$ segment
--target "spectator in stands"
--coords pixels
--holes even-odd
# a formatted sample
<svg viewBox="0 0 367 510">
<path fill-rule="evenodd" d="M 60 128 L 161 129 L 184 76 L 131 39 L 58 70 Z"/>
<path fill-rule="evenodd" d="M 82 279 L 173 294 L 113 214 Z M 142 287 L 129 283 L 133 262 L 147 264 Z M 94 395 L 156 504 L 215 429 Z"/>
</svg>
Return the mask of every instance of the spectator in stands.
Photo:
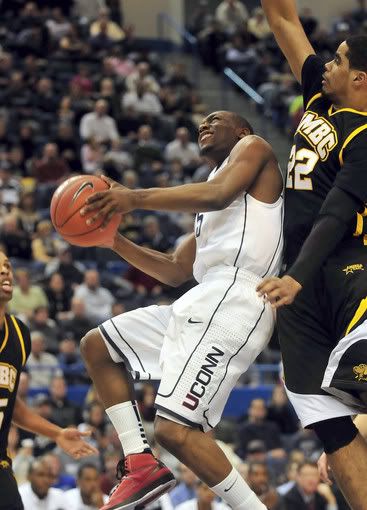
<svg viewBox="0 0 367 510">
<path fill-rule="evenodd" d="M 64 472 L 64 468 L 61 461 L 60 456 L 55 452 L 49 452 L 44 455 L 43 459 L 49 466 L 51 470 L 53 477 L 53 483 L 52 487 L 65 491 L 71 489 L 75 487 L 75 478 L 71 475 Z"/>
<path fill-rule="evenodd" d="M 254 9 L 252 15 L 248 21 L 247 28 L 248 32 L 257 40 L 261 40 L 269 36 L 271 33 L 270 27 L 265 16 L 263 9 L 259 7 Z"/>
<path fill-rule="evenodd" d="M 54 375 L 59 372 L 58 363 L 56 357 L 49 353 L 45 352 L 45 339 L 43 334 L 37 331 L 33 331 L 31 334 L 31 352 L 27 362 L 27 368 L 30 375 L 30 384 L 31 388 L 38 388 L 49 389 L 51 381 Z"/>
<path fill-rule="evenodd" d="M 157 94 L 159 93 L 160 87 L 158 83 L 154 77 L 150 72 L 150 66 L 149 62 L 139 62 L 133 72 L 127 76 L 125 84 L 128 91 L 137 91 L 138 84 L 143 81 L 146 86 L 146 90 L 152 93 Z"/>
<path fill-rule="evenodd" d="M 98 19 L 91 24 L 90 29 L 90 35 L 93 37 L 98 36 L 101 32 L 106 26 L 106 33 L 109 38 L 113 41 L 120 41 L 125 38 L 125 34 L 121 27 L 115 22 L 110 20 L 110 12 L 108 8 L 104 7 L 99 10 Z"/>
<path fill-rule="evenodd" d="M 237 0 L 222 0 L 216 9 L 215 14 L 217 20 L 221 25 L 222 27 L 227 33 L 232 34 L 238 30 L 244 30 L 245 24 L 249 17 L 249 14 L 247 9 L 241 1 Z"/>
<path fill-rule="evenodd" d="M 2 227 L 0 233 L 0 243 L 4 248 L 9 258 L 22 260 L 23 261 L 29 261 L 31 258 L 31 242 L 28 234 L 20 229 L 19 226 L 16 215 L 12 214 L 6 214 L 3 218 Z M 14 293 L 13 298 L 14 300 Z"/>
<path fill-rule="evenodd" d="M 26 177 L 28 172 L 26 165 L 23 149 L 22 149 L 21 145 L 12 145 L 12 146 L 8 155 L 8 160 L 9 168 L 13 176 L 22 177 Z"/>
<path fill-rule="evenodd" d="M 80 424 L 78 428 L 82 431 L 91 431 L 92 435 L 90 440 L 93 445 L 103 451 L 108 445 L 108 439 L 106 435 L 106 425 L 104 409 L 103 405 L 97 401 L 92 401 L 86 408 L 83 412 L 84 422 Z"/>
<path fill-rule="evenodd" d="M 185 127 L 181 127 L 176 130 L 176 136 L 174 140 L 167 144 L 165 151 L 165 157 L 168 162 L 172 162 L 173 160 L 177 160 L 181 162 L 184 167 L 190 168 L 197 167 L 200 162 L 200 152 L 197 143 L 191 142 L 190 139 L 190 135 L 188 129 Z"/>
<path fill-rule="evenodd" d="M 29 393 L 30 383 L 30 377 L 28 373 L 29 372 L 22 371 L 20 374 L 18 388 L 17 392 L 17 396 L 23 400 L 29 405 L 30 403 Z"/>
<path fill-rule="evenodd" d="M 61 333 L 60 329 L 56 322 L 52 319 L 50 319 L 48 307 L 44 306 L 40 306 L 34 310 L 34 312 L 30 325 L 31 330 L 39 331 L 44 336 L 45 342 L 46 351 L 51 353 L 57 355 L 59 348 L 59 341 Z"/>
<path fill-rule="evenodd" d="M 68 162 L 73 171 L 79 171 L 80 169 L 79 146 L 77 134 L 74 131 L 72 123 L 67 121 L 61 121 L 59 125 L 58 124 L 57 134 L 54 140 L 54 142 L 58 145 L 61 156 Z"/>
<path fill-rule="evenodd" d="M 35 199 L 35 194 L 31 191 L 21 193 L 19 204 L 17 208 L 12 211 L 16 217 L 21 230 L 25 232 L 29 235 L 33 235 L 36 230 L 36 226 L 41 219 L 41 215 L 37 209 Z"/>
<path fill-rule="evenodd" d="M 44 145 L 42 152 L 42 157 L 34 162 L 32 171 L 34 176 L 40 184 L 58 183 L 69 176 L 71 170 L 67 162 L 60 156 L 57 144 L 53 143 L 48 143 Z"/>
<path fill-rule="evenodd" d="M 80 135 L 83 140 L 89 139 L 93 136 L 99 141 L 106 143 L 118 138 L 118 133 L 115 120 L 107 114 L 108 108 L 108 104 L 105 100 L 101 99 L 95 102 L 94 111 L 86 114 L 82 117 L 80 125 Z"/>
<path fill-rule="evenodd" d="M 286 481 L 277 487 L 277 492 L 282 496 L 289 492 L 295 485 L 296 483 L 297 474 L 300 464 L 301 463 L 293 461 L 289 461 L 285 469 Z"/>
<path fill-rule="evenodd" d="M 198 479 L 196 489 L 196 497 L 178 505 L 176 508 L 178 510 L 196 510 L 199 508 L 204 508 L 208 510 L 228 510 L 228 507 L 225 503 L 216 501 L 216 495 L 205 483 Z"/>
<path fill-rule="evenodd" d="M 283 384 L 278 384 L 273 387 L 272 398 L 268 407 L 267 414 L 267 418 L 278 425 L 281 434 L 295 434 L 298 430 L 298 419 L 287 397 Z"/>
<path fill-rule="evenodd" d="M 110 150 L 105 154 L 104 159 L 104 163 L 105 167 L 109 168 L 113 168 L 118 175 L 117 179 L 118 181 L 122 174 L 125 179 L 126 172 L 123 171 L 132 166 L 133 160 L 130 153 L 122 149 L 122 143 L 121 139 L 117 139 L 112 141 Z"/>
<path fill-rule="evenodd" d="M 248 419 L 239 425 L 238 430 L 239 449 L 238 453 L 243 459 L 249 443 L 254 440 L 263 440 L 270 455 L 276 458 L 285 458 L 285 452 L 282 445 L 279 428 L 275 423 L 266 420 L 267 411 L 265 401 L 260 398 L 251 401 L 248 411 Z"/>
<path fill-rule="evenodd" d="M 133 170 L 127 170 L 123 172 L 122 184 L 130 189 L 135 189 L 140 186 L 139 185 L 139 180 L 137 172 Z"/>
<path fill-rule="evenodd" d="M 298 510 L 308 510 L 311 508 L 315 510 L 337 510 L 336 500 L 329 486 L 325 484 L 320 485 L 320 479 L 316 462 L 306 461 L 299 466 L 296 481 L 296 485 L 287 493 L 283 496 L 284 506 L 284 510 L 293 510 L 295 507 Z"/>
<path fill-rule="evenodd" d="M 52 114 L 56 111 L 58 103 L 58 99 L 54 89 L 54 85 L 53 81 L 49 78 L 42 77 L 38 81 L 36 85 L 36 89 L 34 93 L 32 99 L 32 105 L 35 110 L 34 114 L 37 118 L 39 114 Z M 40 116 L 40 121 L 47 120 L 49 121 L 53 118 L 50 116 L 46 117 L 44 116 Z"/>
<path fill-rule="evenodd" d="M 143 165 L 151 163 L 156 160 L 161 160 L 161 147 L 158 141 L 153 137 L 153 133 L 152 129 L 149 125 L 145 125 L 145 124 L 139 127 L 137 135 L 137 141 L 136 145 L 134 149 L 134 165 L 136 170 L 139 171 Z"/>
<path fill-rule="evenodd" d="M 103 456 L 104 472 L 101 476 L 100 481 L 100 485 L 102 492 L 106 495 L 108 495 L 116 484 L 116 466 L 119 461 L 121 457 L 119 450 L 115 451 L 113 448 L 112 450 L 107 450 L 102 453 Z"/>
<path fill-rule="evenodd" d="M 136 84 L 135 90 L 132 90 L 125 93 L 122 98 L 122 108 L 126 110 L 126 109 L 130 109 L 138 115 L 142 115 L 155 116 L 159 115 L 162 111 L 162 106 L 157 95 L 149 90 L 149 83 L 143 80 L 139 80 Z"/>
<path fill-rule="evenodd" d="M 51 12 L 51 16 L 46 22 L 46 26 L 50 34 L 52 40 L 57 42 L 59 41 L 68 34 L 71 27 L 71 23 L 65 16 L 61 8 L 59 7 L 54 7 Z"/>
<path fill-rule="evenodd" d="M 197 476 L 186 466 L 180 462 L 179 469 L 179 483 L 169 494 L 172 503 L 175 508 L 182 503 L 194 499 L 196 496 L 196 491 L 198 480 Z"/>
<path fill-rule="evenodd" d="M 5 159 L 1 160 L 1 153 L 0 155 L 0 189 L 1 201 L 6 207 L 9 211 L 18 205 L 20 197 L 21 189 L 20 183 L 18 178 L 14 176 L 11 170 L 9 162 Z"/>
<path fill-rule="evenodd" d="M 28 160 L 33 157 L 36 149 L 36 144 L 34 140 L 34 130 L 33 126 L 29 123 L 21 123 L 19 131 L 19 137 L 17 143 L 22 147 L 25 159 Z"/>
<path fill-rule="evenodd" d="M 52 488 L 53 476 L 50 466 L 42 459 L 37 459 L 32 462 L 29 470 L 28 479 L 29 481 L 19 487 L 19 492 L 21 496 L 25 510 L 41 510 L 45 509 L 50 510 L 67 510 L 64 493 L 60 489 Z"/>
<path fill-rule="evenodd" d="M 15 426 L 11 426 L 8 437 L 8 445 L 9 455 L 13 460 L 12 465 L 14 474 L 17 481 L 18 486 L 19 486 L 27 482 L 29 470 L 31 465 L 34 461 L 34 453 L 33 449 L 34 445 L 34 441 L 30 438 L 26 438 L 21 440 L 19 449 L 14 450 L 14 446 L 12 443 L 14 435 L 16 433 L 17 447 L 19 443 L 18 428 L 17 430 Z"/>
<path fill-rule="evenodd" d="M 3 90 L 8 86 L 10 79 L 10 75 L 13 68 L 13 58 L 11 54 L 3 50 L 1 50 L 0 55 L 0 86 L 1 86 Z M 1 147 L 1 142 L 0 145 Z"/>
<path fill-rule="evenodd" d="M 85 272 L 84 283 L 75 290 L 74 297 L 83 300 L 85 304 L 87 318 L 95 324 L 99 324 L 111 317 L 112 311 L 111 309 L 114 302 L 114 298 L 109 290 L 100 286 L 100 280 L 98 271 L 94 270 L 89 270 Z"/>
<path fill-rule="evenodd" d="M 36 232 L 32 242 L 32 252 L 33 260 L 46 264 L 51 262 L 56 259 L 58 247 L 61 241 L 54 237 L 54 230 L 52 224 L 49 220 L 43 220 L 38 223 L 36 228 Z"/>
<path fill-rule="evenodd" d="M 18 70 L 13 70 L 11 73 L 9 83 L 7 88 L 4 92 L 2 100 L 3 104 L 6 104 L 8 108 L 12 108 L 19 113 L 27 115 L 31 112 L 32 95 L 30 90 L 29 90 L 25 81 L 23 72 Z"/>
<path fill-rule="evenodd" d="M 143 231 L 140 239 L 138 244 L 163 252 L 165 252 L 173 246 L 168 238 L 162 232 L 159 219 L 153 215 L 149 215 L 144 218 L 143 223 Z"/>
<path fill-rule="evenodd" d="M 99 30 L 98 34 L 90 37 L 89 42 L 90 47 L 92 52 L 96 52 L 101 56 L 106 55 L 110 51 L 112 51 L 112 49 L 116 43 L 108 34 L 108 24 L 106 20 L 101 20 L 99 24 Z"/>
<path fill-rule="evenodd" d="M 74 335 L 77 340 L 80 341 L 86 333 L 88 331 L 92 328 L 95 323 L 95 321 L 88 318 L 86 314 L 86 306 L 83 298 L 73 297 L 71 301 L 71 308 L 70 313 L 63 315 L 63 327 L 64 331 L 71 331 Z"/>
<path fill-rule="evenodd" d="M 45 292 L 47 296 L 49 304 L 49 314 L 51 318 L 55 320 L 62 316 L 62 314 L 70 310 L 72 293 L 70 286 L 66 286 L 65 281 L 61 273 L 55 271 L 51 276 L 45 288 Z"/>
<path fill-rule="evenodd" d="M 300 20 L 302 24 L 304 30 L 308 38 L 312 38 L 314 34 L 318 27 L 318 22 L 312 11 L 311 7 L 306 6 L 301 10 L 300 15 Z"/>
<path fill-rule="evenodd" d="M 82 508 L 87 508 L 90 510 L 97 510 L 103 506 L 108 501 L 108 497 L 102 493 L 100 486 L 100 473 L 97 467 L 93 464 L 89 463 L 85 463 L 79 467 L 77 475 L 77 488 L 69 490 L 65 494 L 65 500 L 68 510 L 79 510 Z"/>
<path fill-rule="evenodd" d="M 50 396 L 50 400 L 52 408 L 52 417 L 53 422 L 63 428 L 73 425 L 76 426 L 80 421 L 80 415 L 77 407 L 68 400 L 67 395 L 67 387 L 65 379 L 62 375 L 55 375 L 52 379 L 49 388 Z"/>
<path fill-rule="evenodd" d="M 19 314 L 23 314 L 30 319 L 36 309 L 43 306 L 48 308 L 48 301 L 46 295 L 43 290 L 39 285 L 31 285 L 29 270 L 20 267 L 15 273 L 17 285 L 15 287 L 13 293 L 13 297 L 9 305 L 9 309 L 12 313 Z"/>
<path fill-rule="evenodd" d="M 60 367 L 64 374 L 67 384 L 73 384 L 84 383 L 89 380 L 86 374 L 85 368 L 73 336 L 74 332 L 64 334 L 64 339 L 60 342 L 59 349 L 59 353 L 57 357 Z"/>
<path fill-rule="evenodd" d="M 101 174 L 104 158 L 105 151 L 105 147 L 101 141 L 97 140 L 95 136 L 91 136 L 83 145 L 81 149 L 81 156 L 82 168 L 85 173 L 90 174 Z"/>
<path fill-rule="evenodd" d="M 45 276 L 50 277 L 54 272 L 58 272 L 63 276 L 66 286 L 74 287 L 82 282 L 83 280 L 84 267 L 82 263 L 73 260 L 73 256 L 70 245 L 66 243 L 61 243 L 58 247 L 58 253 L 57 260 L 53 261 L 46 266 L 45 272 Z"/>
<path fill-rule="evenodd" d="M 280 496 L 274 488 L 270 487 L 269 482 L 269 473 L 267 465 L 265 463 L 255 462 L 250 463 L 247 477 L 247 481 L 249 486 L 266 506 L 267 509 L 272 510 L 283 510 L 283 504 Z"/>
</svg>

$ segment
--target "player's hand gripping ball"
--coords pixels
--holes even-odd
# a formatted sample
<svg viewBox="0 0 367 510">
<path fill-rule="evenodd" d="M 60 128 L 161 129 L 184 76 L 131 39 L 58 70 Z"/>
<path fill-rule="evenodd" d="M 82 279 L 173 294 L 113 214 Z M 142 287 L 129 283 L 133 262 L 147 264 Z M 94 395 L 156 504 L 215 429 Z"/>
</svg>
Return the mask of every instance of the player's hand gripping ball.
<svg viewBox="0 0 367 510">
<path fill-rule="evenodd" d="M 93 212 L 81 217 L 80 211 L 85 205 L 87 198 L 97 192 L 109 190 L 110 184 L 98 176 L 90 175 L 80 175 L 69 179 L 63 182 L 56 190 L 52 198 L 50 209 L 51 219 L 54 226 L 58 233 L 67 241 L 71 244 L 84 247 L 97 246 L 112 246 L 115 235 L 121 220 L 122 215 L 118 213 L 114 214 L 102 229 L 103 218 L 90 225 L 86 222 L 93 214 Z"/>
</svg>

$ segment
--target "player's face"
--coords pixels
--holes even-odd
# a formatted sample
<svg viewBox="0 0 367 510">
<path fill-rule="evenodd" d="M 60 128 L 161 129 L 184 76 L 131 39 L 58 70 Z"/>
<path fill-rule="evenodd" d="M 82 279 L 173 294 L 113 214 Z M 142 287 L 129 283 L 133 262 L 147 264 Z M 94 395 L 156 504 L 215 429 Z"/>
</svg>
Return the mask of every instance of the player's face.
<svg viewBox="0 0 367 510">
<path fill-rule="evenodd" d="M 198 142 L 202 154 L 209 157 L 213 154 L 220 152 L 230 152 L 239 139 L 236 127 L 233 122 L 230 112 L 223 111 L 219 111 L 211 114 L 205 118 L 199 127 L 199 135 Z"/>
<path fill-rule="evenodd" d="M 0 303 L 10 301 L 12 297 L 13 289 L 13 273 L 11 265 L 9 260 L 4 253 L 0 252 Z"/>
<path fill-rule="evenodd" d="M 340 103 L 348 94 L 352 79 L 351 73 L 349 65 L 349 61 L 346 55 L 348 48 L 345 40 L 338 48 L 333 59 L 325 65 L 325 71 L 323 75 L 322 90 L 324 95 L 328 97 L 336 104 Z"/>
</svg>

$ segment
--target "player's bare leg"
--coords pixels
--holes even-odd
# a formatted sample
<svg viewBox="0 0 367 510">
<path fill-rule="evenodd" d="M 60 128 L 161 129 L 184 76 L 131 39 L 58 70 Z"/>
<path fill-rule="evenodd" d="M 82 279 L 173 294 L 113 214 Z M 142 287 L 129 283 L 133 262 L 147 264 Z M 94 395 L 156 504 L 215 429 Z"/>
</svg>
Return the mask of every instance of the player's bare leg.
<svg viewBox="0 0 367 510">
<path fill-rule="evenodd" d="M 155 437 L 161 445 L 187 466 L 219 496 L 225 500 L 231 508 L 239 510 L 265 510 L 266 508 L 248 486 L 237 470 L 235 470 L 210 434 L 206 434 L 200 430 L 179 424 L 158 416 L 155 423 Z"/>
<path fill-rule="evenodd" d="M 119 436 L 124 454 L 124 461 L 119 463 L 118 468 L 122 480 L 110 497 L 109 502 L 100 510 L 132 510 L 137 506 L 145 504 L 156 499 L 175 485 L 175 479 L 171 472 L 161 463 L 153 457 L 143 427 L 137 405 L 134 399 L 134 390 L 130 374 L 124 365 L 115 363 L 110 354 L 98 329 L 93 329 L 83 338 L 81 344 L 81 350 L 88 372 L 105 407 L 108 415 Z"/>
<path fill-rule="evenodd" d="M 327 456 L 329 464 L 336 480 L 346 499 L 353 510 L 366 510 L 367 492 L 366 476 L 367 470 L 367 443 L 359 433 L 354 440 L 346 446 Z"/>
</svg>

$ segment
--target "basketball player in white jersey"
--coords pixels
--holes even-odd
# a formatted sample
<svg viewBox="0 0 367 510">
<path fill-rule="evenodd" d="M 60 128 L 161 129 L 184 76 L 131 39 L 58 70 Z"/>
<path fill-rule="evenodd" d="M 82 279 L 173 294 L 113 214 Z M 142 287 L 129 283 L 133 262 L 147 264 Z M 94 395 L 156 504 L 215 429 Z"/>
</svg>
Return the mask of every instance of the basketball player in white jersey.
<svg viewBox="0 0 367 510">
<path fill-rule="evenodd" d="M 80 346 L 90 375 L 121 441 L 125 459 L 120 465 L 122 479 L 103 510 L 134 508 L 154 499 L 171 488 L 176 481 L 170 471 L 153 457 L 146 439 L 130 382 L 131 378 L 160 380 L 156 403 L 155 437 L 157 441 L 186 465 L 234 509 L 265 510 L 264 506 L 233 467 L 211 437 L 205 433 L 218 423 L 229 395 L 236 382 L 267 344 L 273 331 L 274 315 L 270 305 L 256 295 L 256 287 L 265 275 L 276 275 L 280 269 L 282 252 L 283 182 L 276 158 L 269 144 L 254 134 L 247 121 L 234 113 L 222 111 L 210 114 L 199 127 L 199 143 L 202 154 L 217 164 L 206 182 L 168 188 L 131 190 L 113 183 L 110 190 L 93 195 L 81 213 L 96 210 L 88 224 L 103 216 L 106 222 L 117 211 L 126 212 L 137 209 L 197 212 L 194 232 L 171 254 L 164 254 L 135 244 L 119 235 L 110 241 L 112 249 L 131 264 L 165 284 L 177 286 L 194 277 L 199 283 L 170 306 L 151 306 L 126 313 L 107 321 L 84 337 Z"/>
</svg>

